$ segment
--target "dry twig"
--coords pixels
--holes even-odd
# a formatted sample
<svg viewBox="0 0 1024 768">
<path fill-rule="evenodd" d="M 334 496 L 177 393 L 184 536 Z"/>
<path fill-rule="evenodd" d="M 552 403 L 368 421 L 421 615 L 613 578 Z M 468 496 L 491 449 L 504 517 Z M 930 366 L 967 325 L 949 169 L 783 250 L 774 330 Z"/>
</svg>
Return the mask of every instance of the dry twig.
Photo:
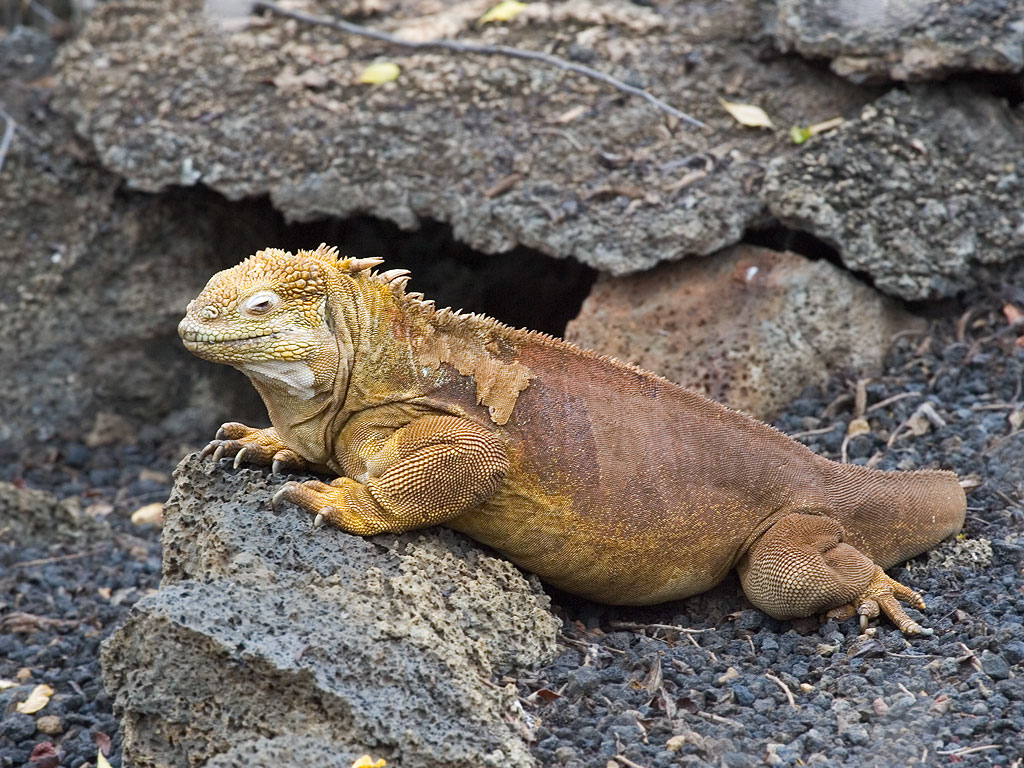
<svg viewBox="0 0 1024 768">
<path fill-rule="evenodd" d="M 679 627 L 674 625 L 651 623 L 645 624 L 621 621 L 610 621 L 609 626 L 615 629 L 636 630 L 662 630 L 673 631 L 685 634 L 699 634 L 714 631 L 714 628 L 698 629 L 692 629 Z"/>
<path fill-rule="evenodd" d="M 770 673 L 765 673 L 765 677 L 778 685 L 782 689 L 786 696 L 791 707 L 797 708 L 794 695 L 790 689 L 782 679 Z"/>
<path fill-rule="evenodd" d="M 695 127 L 702 128 L 706 127 L 705 123 L 673 107 L 642 88 L 636 87 L 598 70 L 545 53 L 499 44 L 471 43 L 448 39 L 440 39 L 425 41 L 414 41 L 396 37 L 380 30 L 376 30 L 340 19 L 318 16 L 286 8 L 268 0 L 255 0 L 253 8 L 267 10 L 275 14 L 309 24 L 324 26 L 351 34 L 406 48 L 423 50 L 442 49 L 460 53 L 499 56 L 538 61 L 602 82 L 620 91 L 643 98 L 660 110 Z"/>
</svg>

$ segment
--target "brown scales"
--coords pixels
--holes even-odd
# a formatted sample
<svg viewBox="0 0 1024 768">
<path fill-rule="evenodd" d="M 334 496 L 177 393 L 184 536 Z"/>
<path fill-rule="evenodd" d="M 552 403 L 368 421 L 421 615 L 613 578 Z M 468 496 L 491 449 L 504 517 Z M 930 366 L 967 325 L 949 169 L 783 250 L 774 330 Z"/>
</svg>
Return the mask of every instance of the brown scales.
<svg viewBox="0 0 1024 768">
<path fill-rule="evenodd" d="M 288 483 L 274 498 L 291 501 L 354 534 L 400 531 L 440 523 L 465 532 L 561 588 L 604 602 L 639 605 L 684 597 L 709 589 L 736 566 L 750 601 L 778 619 L 829 611 L 835 615 L 890 616 L 905 633 L 924 631 L 898 605 L 901 599 L 923 608 L 921 598 L 881 570 L 920 553 L 960 529 L 965 514 L 965 496 L 953 472 L 882 472 L 828 461 L 774 429 L 648 372 L 540 333 L 513 329 L 485 316 L 437 309 L 420 294 L 406 294 L 406 270 L 372 271 L 381 260 L 338 260 L 335 250 L 323 246 L 311 252 L 262 251 L 231 270 L 216 274 L 188 311 L 179 328 L 188 348 L 204 358 L 237 366 L 250 376 L 268 407 L 273 427 L 265 431 L 229 423 L 204 452 L 278 466 L 313 466 L 338 476 L 332 483 Z M 203 311 L 228 296 L 232 305 Z"/>
</svg>

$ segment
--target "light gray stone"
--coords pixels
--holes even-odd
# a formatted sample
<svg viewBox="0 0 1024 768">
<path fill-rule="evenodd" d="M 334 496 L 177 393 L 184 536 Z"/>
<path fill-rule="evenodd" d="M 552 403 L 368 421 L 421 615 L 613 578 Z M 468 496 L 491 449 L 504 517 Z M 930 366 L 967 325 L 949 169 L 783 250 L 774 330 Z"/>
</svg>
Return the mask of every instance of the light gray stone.
<svg viewBox="0 0 1024 768">
<path fill-rule="evenodd" d="M 276 515 L 268 507 L 272 486 L 265 474 L 254 470 L 230 471 L 189 457 L 179 466 L 164 525 L 164 579 L 160 591 L 142 600 L 103 649 L 104 682 L 122 718 L 126 757 L 135 766 L 180 766 L 227 765 L 233 756 L 255 750 L 265 760 L 278 749 L 311 754 L 328 744 L 340 753 L 386 758 L 389 766 L 532 766 L 521 730 L 526 727 L 514 692 L 488 681 L 493 675 L 542 663 L 553 655 L 558 625 L 535 578 L 528 581 L 512 564 L 488 555 L 463 536 L 441 529 L 363 539 L 332 528 L 312 529 L 309 514 L 291 507 Z"/>
<path fill-rule="evenodd" d="M 963 86 L 912 86 L 909 92 L 893 91 L 860 111 L 859 115 L 822 140 L 812 139 L 796 154 L 775 159 L 769 164 L 763 192 L 772 212 L 789 226 L 810 232 L 835 247 L 848 269 L 870 275 L 877 287 L 888 294 L 915 300 L 955 295 L 973 285 L 978 266 L 1008 261 L 1024 254 L 1024 210 L 1019 203 L 1024 195 L 1024 115 L 1009 109 L 1004 101 Z"/>
<path fill-rule="evenodd" d="M 858 82 L 880 81 L 885 79 L 906 80 L 939 79 L 951 73 L 973 70 L 1000 73 L 1024 72 L 1024 4 L 1017 0 L 812 0 L 778 0 L 773 31 L 784 47 L 810 57 L 831 59 L 832 71 Z"/>
</svg>

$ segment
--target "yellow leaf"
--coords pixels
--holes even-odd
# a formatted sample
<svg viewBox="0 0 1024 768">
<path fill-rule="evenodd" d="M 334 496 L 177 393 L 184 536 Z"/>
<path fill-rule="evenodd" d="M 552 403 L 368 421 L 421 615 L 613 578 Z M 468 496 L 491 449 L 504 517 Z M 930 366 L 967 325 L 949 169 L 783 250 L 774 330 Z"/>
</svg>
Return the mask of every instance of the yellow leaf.
<svg viewBox="0 0 1024 768">
<path fill-rule="evenodd" d="M 14 681 L 4 679 L 0 679 L 0 692 L 7 689 L 18 685 L 18 683 Z"/>
<path fill-rule="evenodd" d="M 375 761 L 367 754 L 357 759 L 352 765 L 351 768 L 384 768 L 386 765 L 386 761 L 382 758 Z M 101 768 L 99 765 L 97 768 Z"/>
<path fill-rule="evenodd" d="M 857 435 L 870 433 L 871 429 L 868 421 L 863 418 L 852 419 L 848 426 L 847 433 L 848 436 L 852 437 Z"/>
<path fill-rule="evenodd" d="M 754 105 L 730 102 L 720 98 L 718 100 L 722 106 L 736 121 L 745 126 L 750 127 L 756 127 L 773 128 L 774 126 L 767 114 L 761 108 Z"/>
<path fill-rule="evenodd" d="M 147 524 L 154 525 L 162 525 L 163 521 L 163 504 L 160 502 L 154 502 L 143 506 L 134 511 L 130 518 L 132 524 L 137 525 L 143 525 Z"/>
<path fill-rule="evenodd" d="M 102 750 L 98 750 L 96 764 L 96 768 L 111 768 L 110 764 L 106 758 L 103 754 Z"/>
<path fill-rule="evenodd" d="M 39 684 L 33 689 L 26 700 L 16 705 L 16 709 L 19 713 L 26 714 L 32 714 L 41 710 L 47 705 L 54 691 L 51 687 L 45 684 Z"/>
<path fill-rule="evenodd" d="M 479 25 L 492 22 L 503 22 L 511 20 L 526 8 L 528 4 L 515 0 L 503 0 L 491 8 L 478 20 Z"/>
<path fill-rule="evenodd" d="M 791 127 L 790 136 L 793 143 L 799 145 L 804 143 L 813 136 L 808 128 L 795 125 Z"/>
<path fill-rule="evenodd" d="M 401 72 L 400 67 L 396 64 L 392 62 L 377 62 L 364 69 L 359 78 L 359 82 L 365 84 L 380 84 L 395 81 L 399 76 Z"/>
</svg>

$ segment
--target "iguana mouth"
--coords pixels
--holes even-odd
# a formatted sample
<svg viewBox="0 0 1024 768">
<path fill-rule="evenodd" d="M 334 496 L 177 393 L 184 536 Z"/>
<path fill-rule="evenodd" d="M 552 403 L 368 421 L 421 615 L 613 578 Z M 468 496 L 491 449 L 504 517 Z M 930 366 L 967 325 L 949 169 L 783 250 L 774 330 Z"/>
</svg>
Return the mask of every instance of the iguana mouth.
<svg viewBox="0 0 1024 768">
<path fill-rule="evenodd" d="M 269 331 L 262 333 L 246 335 L 234 335 L 220 332 L 202 331 L 198 331 L 194 329 L 183 329 L 180 334 L 181 338 L 186 342 L 210 344 L 232 342 L 248 341 L 277 335 L 277 331 Z"/>
</svg>

